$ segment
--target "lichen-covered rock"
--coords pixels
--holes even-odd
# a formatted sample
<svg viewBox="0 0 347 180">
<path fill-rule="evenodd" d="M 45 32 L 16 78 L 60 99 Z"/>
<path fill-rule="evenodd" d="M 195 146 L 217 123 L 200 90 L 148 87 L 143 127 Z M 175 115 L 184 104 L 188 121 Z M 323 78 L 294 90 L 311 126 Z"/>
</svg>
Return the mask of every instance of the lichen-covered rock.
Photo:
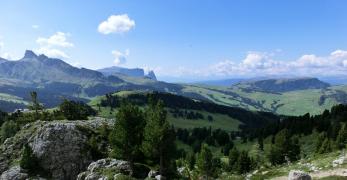
<svg viewBox="0 0 347 180">
<path fill-rule="evenodd" d="M 92 158 L 86 147 L 88 141 L 88 137 L 80 130 L 77 128 L 75 123 L 55 122 L 57 123 L 49 123 L 38 129 L 37 134 L 30 138 L 29 143 L 32 149 L 34 154 L 39 160 L 39 164 L 45 171 L 50 172 L 53 179 L 75 179 L 79 172 L 83 171 L 88 164 L 92 161 Z"/>
<path fill-rule="evenodd" d="M 148 174 L 148 178 L 155 178 L 158 174 L 159 176 L 159 172 L 154 170 L 151 170 Z"/>
<path fill-rule="evenodd" d="M 308 174 L 302 171 L 292 170 L 294 171 L 290 171 L 289 173 L 288 180 L 311 180 L 311 176 Z"/>
<path fill-rule="evenodd" d="M 23 172 L 23 171 L 19 166 L 15 166 L 6 171 L 2 173 L 1 177 L 0 175 L 0 180 L 24 180 L 28 178 L 29 177 L 27 173 Z"/>
<path fill-rule="evenodd" d="M 33 154 L 37 157 L 40 167 L 49 175 L 51 179 L 75 179 L 80 172 L 84 171 L 92 161 L 91 154 L 87 144 L 88 142 L 88 136 L 98 127 L 100 127 L 104 124 L 110 125 L 114 123 L 104 119 L 94 119 L 96 120 L 80 121 L 39 121 L 25 125 L 14 137 L 7 139 L 5 143 L 0 146 L 0 174 L 1 174 L 10 169 L 10 164 L 21 159 L 21 152 L 24 145 L 27 144 L 32 148 Z"/>
<path fill-rule="evenodd" d="M 110 174 L 113 176 L 120 173 L 123 174 L 127 175 L 131 172 L 130 165 L 127 161 L 125 161 L 114 159 L 106 158 L 108 159 L 101 159 L 97 161 L 93 162 L 88 166 L 87 171 L 83 172 L 79 174 L 77 179 L 80 180 L 86 180 L 103 179 L 107 179 L 107 175 L 111 175 L 104 172 L 112 173 Z"/>
<path fill-rule="evenodd" d="M 93 162 L 88 166 L 87 171 L 80 173 L 77 178 L 79 180 L 86 180 L 103 179 L 107 179 L 111 177 L 115 178 L 117 176 L 125 175 L 129 175 L 131 171 L 130 164 L 126 161 L 108 158 L 104 159 L 101 159 L 97 161 Z M 148 173 L 150 170 L 142 165 L 135 165 L 135 169 L 134 176 L 138 178 L 145 178 Z"/>
</svg>

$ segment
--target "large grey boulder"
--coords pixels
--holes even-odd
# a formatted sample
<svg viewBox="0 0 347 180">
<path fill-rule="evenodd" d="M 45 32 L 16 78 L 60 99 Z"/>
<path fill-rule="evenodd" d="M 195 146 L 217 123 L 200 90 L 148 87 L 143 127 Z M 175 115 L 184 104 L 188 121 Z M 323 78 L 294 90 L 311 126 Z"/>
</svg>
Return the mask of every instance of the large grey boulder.
<svg viewBox="0 0 347 180">
<path fill-rule="evenodd" d="M 40 166 L 49 177 L 51 179 L 68 179 L 75 179 L 79 173 L 86 170 L 88 166 L 92 161 L 91 153 L 88 147 L 88 137 L 94 133 L 95 129 L 104 125 L 105 124 L 110 125 L 114 122 L 105 119 L 97 118 L 93 120 L 83 121 L 39 121 L 25 125 L 15 136 L 6 140 L 5 143 L 0 146 L 0 175 L 4 174 L 6 175 L 10 169 L 12 164 L 20 160 L 22 149 L 25 144 L 29 144 L 34 154 L 37 158 Z"/>
<path fill-rule="evenodd" d="M 53 179 L 75 179 L 79 172 L 83 171 L 92 160 L 91 156 L 87 149 L 88 137 L 79 129 L 77 127 L 75 123 L 57 122 L 47 124 L 40 128 L 37 132 L 29 141 L 34 154 L 39 160 L 39 164 L 41 168 L 50 173 Z"/>
<path fill-rule="evenodd" d="M 108 158 L 104 159 L 101 159 L 94 162 L 93 162 L 88 166 L 87 171 L 81 173 L 77 176 L 77 180 L 105 180 L 111 178 L 107 176 L 113 175 L 113 177 L 125 175 L 130 175 L 131 172 L 130 163 L 126 161 Z M 135 164 L 135 168 L 134 166 L 135 171 L 133 175 L 134 177 L 142 179 L 146 178 L 147 174 L 151 170 L 143 165 Z M 108 174 L 103 173 L 108 171 Z"/>
<path fill-rule="evenodd" d="M 293 170 L 289 172 L 288 180 L 310 180 L 312 179 L 310 175 L 302 171 Z"/>
<path fill-rule="evenodd" d="M 19 166 L 15 166 L 6 171 L 2 173 L 1 177 L 0 175 L 0 180 L 24 180 L 28 178 L 29 177 L 27 173 L 23 172 L 23 171 Z"/>
</svg>

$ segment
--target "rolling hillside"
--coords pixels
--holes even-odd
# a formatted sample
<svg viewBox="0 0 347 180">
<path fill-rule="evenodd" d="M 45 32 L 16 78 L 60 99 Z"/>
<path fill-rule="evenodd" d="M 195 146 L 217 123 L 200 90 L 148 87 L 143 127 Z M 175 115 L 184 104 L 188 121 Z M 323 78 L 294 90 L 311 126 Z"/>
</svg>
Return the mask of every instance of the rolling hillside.
<svg viewBox="0 0 347 180">
<path fill-rule="evenodd" d="M 145 75 L 141 69 L 112 68 L 106 69 L 107 73 L 88 69 L 75 67 L 59 59 L 51 58 L 44 55 L 37 55 L 31 51 L 26 51 L 24 57 L 16 61 L 10 61 L 5 59 L 1 59 L 0 64 L 0 109 L 8 111 L 25 107 L 30 100 L 29 95 L 30 91 L 37 91 L 39 95 L 39 101 L 43 103 L 47 108 L 54 107 L 60 103 L 64 98 L 81 101 L 88 102 L 95 97 L 109 93 L 127 90 L 134 90 L 166 92 L 191 98 L 215 103 L 226 106 L 244 108 L 250 110 L 266 111 L 286 115 L 299 115 L 307 113 L 316 114 L 320 113 L 325 109 L 330 109 L 334 104 L 347 103 L 347 85 L 332 86 L 315 78 L 269 79 L 242 81 L 229 86 L 223 86 L 196 84 L 176 84 L 157 81 L 154 74 Z"/>
<path fill-rule="evenodd" d="M 321 89 L 313 89 L 295 90 L 283 92 L 266 91 L 258 89 L 246 88 L 242 85 L 237 85 L 229 87 L 201 86 L 191 85 L 186 87 L 182 90 L 188 93 L 197 93 L 209 100 L 216 103 L 234 107 L 239 107 L 251 110 L 259 110 L 273 112 L 278 114 L 291 115 L 302 115 L 306 113 L 318 114 L 326 109 L 330 109 L 333 105 L 340 104 L 347 104 L 347 85 L 336 86 L 332 86 Z"/>
<path fill-rule="evenodd" d="M 181 96 L 168 93 L 135 91 L 122 91 L 116 93 L 105 95 L 107 96 L 100 96 L 93 99 L 89 104 L 97 110 L 98 110 L 101 117 L 114 118 L 117 108 L 124 100 L 144 107 L 148 102 L 148 96 L 163 100 L 168 112 L 169 121 L 177 128 L 187 128 L 189 129 L 199 127 L 210 127 L 213 129 L 222 129 L 228 131 L 236 131 L 243 127 L 257 127 L 273 121 L 279 117 L 270 113 L 249 111 L 239 108 L 230 107 L 216 104 L 204 101 L 195 100 Z"/>
</svg>

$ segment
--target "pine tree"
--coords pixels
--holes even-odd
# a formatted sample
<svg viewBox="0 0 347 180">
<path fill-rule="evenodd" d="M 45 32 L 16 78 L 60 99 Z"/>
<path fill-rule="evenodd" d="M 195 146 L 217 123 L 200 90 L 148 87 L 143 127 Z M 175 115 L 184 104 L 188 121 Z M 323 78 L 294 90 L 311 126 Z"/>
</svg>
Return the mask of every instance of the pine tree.
<svg viewBox="0 0 347 180">
<path fill-rule="evenodd" d="M 338 135 L 336 139 L 336 144 L 338 149 L 342 149 L 346 148 L 347 142 L 347 129 L 346 124 L 343 124 L 340 129 L 338 133 Z"/>
<path fill-rule="evenodd" d="M 239 156 L 236 164 L 235 164 L 237 172 L 240 174 L 244 174 L 250 171 L 251 170 L 252 162 L 246 151 L 242 151 Z"/>
<path fill-rule="evenodd" d="M 146 124 L 144 132 L 144 136 L 143 149 L 146 155 L 151 158 L 153 162 L 159 163 L 159 170 L 160 174 L 166 176 L 172 171 L 173 161 L 173 157 L 175 154 L 176 149 L 175 144 L 175 134 L 169 123 L 166 118 L 167 114 L 164 108 L 164 103 L 160 100 L 156 102 L 151 99 L 150 100 L 149 106 L 146 111 Z"/>
<path fill-rule="evenodd" d="M 235 164 L 236 164 L 240 153 L 239 152 L 236 148 L 232 148 L 234 149 L 230 150 L 228 158 L 229 165 L 229 169 L 230 171 L 234 171 L 236 169 Z"/>
<path fill-rule="evenodd" d="M 189 152 L 186 156 L 186 160 L 188 164 L 190 170 L 193 170 L 194 168 L 195 162 L 196 164 L 195 154 L 193 152 Z"/>
<path fill-rule="evenodd" d="M 261 134 L 258 138 L 258 142 L 259 148 L 261 151 L 264 151 L 264 146 L 263 137 Z"/>
<path fill-rule="evenodd" d="M 211 151 L 206 144 L 203 144 L 201 148 L 201 150 L 199 154 L 198 155 L 197 162 L 197 166 L 198 170 L 201 175 L 206 176 L 206 179 L 208 179 L 211 177 L 212 177 L 214 171 L 213 162 L 213 156 Z"/>
<path fill-rule="evenodd" d="M 43 107 L 39 102 L 37 98 L 37 92 L 33 91 L 31 92 L 30 93 L 31 99 L 32 101 L 30 107 L 29 105 L 29 109 L 34 110 L 35 112 L 35 120 L 39 119 L 39 111 L 44 109 L 43 108 Z"/>
<path fill-rule="evenodd" d="M 5 123 L 3 123 L 0 129 L 0 143 L 4 142 L 7 138 L 14 136 L 18 130 L 17 124 L 13 121 L 12 120 L 8 121 L 5 121 Z"/>
<path fill-rule="evenodd" d="M 122 156 L 118 158 L 123 158 L 129 162 L 133 173 L 134 168 L 134 160 L 140 152 L 143 139 L 143 135 L 145 123 L 144 117 L 142 112 L 139 107 L 133 105 L 128 103 L 126 103 L 121 105 L 116 115 L 116 119 L 115 123 L 114 128 L 110 135 L 110 140 L 113 150 L 117 155 Z"/>
</svg>

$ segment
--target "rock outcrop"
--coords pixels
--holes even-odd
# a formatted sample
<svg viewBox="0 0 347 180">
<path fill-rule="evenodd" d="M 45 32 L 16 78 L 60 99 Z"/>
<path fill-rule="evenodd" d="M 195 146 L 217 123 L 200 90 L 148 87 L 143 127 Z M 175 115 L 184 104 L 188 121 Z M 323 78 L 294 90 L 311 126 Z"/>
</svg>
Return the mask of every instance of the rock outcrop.
<svg viewBox="0 0 347 180">
<path fill-rule="evenodd" d="M 0 180 L 24 180 L 28 178 L 30 176 L 27 173 L 23 172 L 23 171 L 19 166 L 15 166 L 6 171 L 2 173 L 1 177 L 0 175 Z"/>
<path fill-rule="evenodd" d="M 53 179 L 74 179 L 92 160 L 91 156 L 87 149 L 88 137 L 82 131 L 78 129 L 74 123 L 63 123 L 57 122 L 55 123 L 49 123 L 38 129 L 37 134 L 30 138 L 29 143 L 35 155 L 39 160 L 39 164 L 45 171 L 50 172 Z"/>
<path fill-rule="evenodd" d="M 289 172 L 288 180 L 310 180 L 312 179 L 310 175 L 302 171 L 298 171 L 294 170 Z"/>
<path fill-rule="evenodd" d="M 24 145 L 28 144 L 31 148 L 38 161 L 40 167 L 48 174 L 50 179 L 75 179 L 79 173 L 85 170 L 92 161 L 92 157 L 88 145 L 88 136 L 90 136 L 96 128 L 105 124 L 109 125 L 113 123 L 102 119 L 94 119 L 96 120 L 80 121 L 53 121 L 49 122 L 39 121 L 32 123 L 26 125 L 13 137 L 6 140 L 4 144 L 0 148 L 0 172 L 1 176 L 8 176 L 16 173 L 11 173 L 19 169 L 10 166 L 21 158 L 21 152 Z"/>
<path fill-rule="evenodd" d="M 77 180 L 85 180 L 116 179 L 118 179 L 114 177 L 128 175 L 131 173 L 130 163 L 126 161 L 108 158 L 104 159 L 101 159 L 97 161 L 93 162 L 88 166 L 87 171 L 83 172 L 78 175 Z M 150 170 L 150 169 L 142 165 L 136 164 L 135 165 L 133 175 L 134 177 L 144 179 L 147 175 Z"/>
</svg>

